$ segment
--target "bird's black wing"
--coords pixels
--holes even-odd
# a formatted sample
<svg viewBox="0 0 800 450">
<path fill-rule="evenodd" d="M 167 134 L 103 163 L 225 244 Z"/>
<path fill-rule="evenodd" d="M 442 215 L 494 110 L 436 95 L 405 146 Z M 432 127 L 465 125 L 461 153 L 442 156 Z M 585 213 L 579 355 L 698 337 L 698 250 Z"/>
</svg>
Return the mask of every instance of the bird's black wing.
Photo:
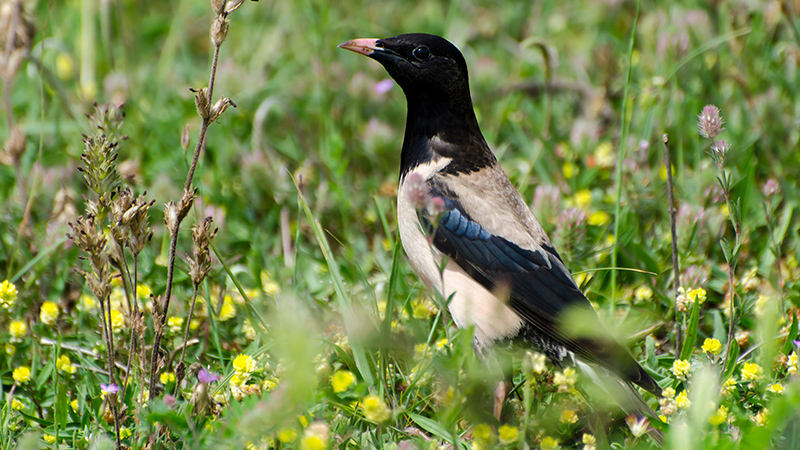
<svg viewBox="0 0 800 450">
<path fill-rule="evenodd" d="M 433 234 L 433 246 L 447 256 L 483 286 L 494 292 L 507 292 L 509 306 L 531 326 L 539 339 L 560 346 L 588 360 L 601 364 L 659 396 L 660 388 L 623 347 L 611 338 L 598 337 L 597 331 L 603 328 L 590 303 L 578 287 L 555 249 L 549 245 L 543 245 L 536 251 L 526 249 L 500 236 L 491 233 L 469 214 L 456 196 L 442 185 L 429 183 L 431 194 L 444 200 L 444 211 L 434 218 L 425 210 L 419 212 L 420 222 L 428 234 Z M 582 321 L 580 330 L 594 330 L 595 335 L 576 334 L 567 322 L 575 319 Z"/>
</svg>

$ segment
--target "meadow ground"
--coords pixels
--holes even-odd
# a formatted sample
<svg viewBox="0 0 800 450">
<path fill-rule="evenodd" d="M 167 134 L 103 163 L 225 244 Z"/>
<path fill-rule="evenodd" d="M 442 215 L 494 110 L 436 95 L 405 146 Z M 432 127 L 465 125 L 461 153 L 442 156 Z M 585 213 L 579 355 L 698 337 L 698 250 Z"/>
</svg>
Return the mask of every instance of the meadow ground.
<svg viewBox="0 0 800 450">
<path fill-rule="evenodd" d="M 456 329 L 410 270 L 398 241 L 394 202 L 406 100 L 377 63 L 335 48 L 344 40 L 422 31 L 446 36 L 463 51 L 469 67 L 473 98 L 482 130 L 510 178 L 530 204 L 604 322 L 666 390 L 664 399 L 643 396 L 659 417 L 648 420 L 667 435 L 666 449 L 800 449 L 798 360 L 800 123 L 800 1 L 587 1 L 545 2 L 432 1 L 392 2 L 307 0 L 246 2 L 222 23 L 229 2 L 178 2 L 1 0 L 0 7 L 2 94 L 0 202 L 0 448 L 256 448 L 539 449 L 655 448 L 645 424 L 626 415 L 580 371 L 550 366 L 534 350 L 510 349 L 499 354 L 515 384 L 499 422 L 490 415 L 492 376 L 472 351 L 470 331 Z M 207 86 L 215 46 L 208 34 L 215 20 L 219 55 L 213 93 L 189 91 Z M 675 233 L 671 232 L 664 136 L 672 159 Z M 189 183 L 197 198 L 184 193 L 195 147 L 207 128 L 207 140 Z M 674 277 L 673 242 L 679 268 Z"/>
</svg>

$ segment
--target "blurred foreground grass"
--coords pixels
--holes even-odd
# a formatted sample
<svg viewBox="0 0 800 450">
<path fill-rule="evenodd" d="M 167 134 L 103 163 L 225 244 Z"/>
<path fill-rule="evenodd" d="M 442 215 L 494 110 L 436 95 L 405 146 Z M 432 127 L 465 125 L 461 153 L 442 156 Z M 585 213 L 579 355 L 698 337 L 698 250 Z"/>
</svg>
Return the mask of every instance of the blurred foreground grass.
<svg viewBox="0 0 800 450">
<path fill-rule="evenodd" d="M 628 52 L 637 4 L 629 0 L 560 3 L 299 1 L 247 3 L 233 15 L 221 56 L 215 92 L 237 103 L 212 126 L 195 180 L 200 195 L 183 231 L 178 254 L 192 253 L 189 227 L 209 214 L 220 229 L 213 245 L 230 272 L 218 261 L 201 291 L 203 302 L 190 325 L 187 360 L 223 377 L 210 384 L 211 408 L 197 415 L 197 380 L 191 376 L 175 398 L 159 398 L 142 407 L 139 397 L 146 385 L 135 379 L 124 400 L 123 444 L 133 447 L 430 448 L 648 448 L 654 445 L 572 369 L 543 367 L 539 355 L 517 353 L 507 361 L 517 387 L 498 424 L 490 416 L 490 377 L 473 355 L 468 330 L 457 331 L 410 271 L 397 244 L 394 198 L 405 111 L 404 98 L 378 65 L 335 49 L 345 39 L 422 31 L 445 36 L 462 50 L 470 68 L 473 97 L 482 129 L 511 179 L 529 202 L 600 315 L 673 396 L 652 405 L 669 425 L 669 448 L 798 448 L 797 317 L 800 300 L 798 196 L 800 123 L 800 5 L 797 1 L 646 2 L 639 13 L 633 52 Z M 148 320 L 153 300 L 165 292 L 168 243 L 160 205 L 179 198 L 191 156 L 181 152 L 181 132 L 187 124 L 195 140 L 200 125 L 189 89 L 208 83 L 210 10 L 206 2 L 21 2 L 27 15 L 13 16 L 18 1 L 4 0 L 0 11 L 6 31 L 29 21 L 29 51 L 15 72 L 5 65 L 0 231 L 0 336 L 6 347 L 0 358 L 0 447 L 59 445 L 82 448 L 113 434 L 101 384 L 106 382 L 97 303 L 74 268 L 88 269 L 64 233 L 85 208 L 82 196 L 89 194 L 77 169 L 93 102 L 126 105 L 117 165 L 127 185 L 156 202 L 150 213 L 155 236 L 140 258 L 138 292 Z M 734 233 L 706 141 L 697 134 L 697 116 L 706 104 L 718 105 L 726 122 L 722 138 L 732 145 L 725 163 L 741 213 L 742 246 L 735 272 L 737 303 L 742 306 L 736 326 L 734 365 L 721 369 L 727 342 L 729 271 L 719 239 L 734 242 Z M 180 258 L 164 348 L 170 354 L 160 380 L 171 392 L 192 290 L 186 258 Z M 675 176 L 682 297 L 674 294 L 662 135 L 669 135 Z M 111 296 L 118 363 L 127 364 L 130 314 L 118 284 Z M 618 268 L 612 286 L 611 251 L 616 244 Z M 624 89 L 628 89 L 627 117 L 622 121 Z M 152 322 L 142 338 L 152 346 Z M 615 179 L 620 160 L 622 185 Z"/>
</svg>

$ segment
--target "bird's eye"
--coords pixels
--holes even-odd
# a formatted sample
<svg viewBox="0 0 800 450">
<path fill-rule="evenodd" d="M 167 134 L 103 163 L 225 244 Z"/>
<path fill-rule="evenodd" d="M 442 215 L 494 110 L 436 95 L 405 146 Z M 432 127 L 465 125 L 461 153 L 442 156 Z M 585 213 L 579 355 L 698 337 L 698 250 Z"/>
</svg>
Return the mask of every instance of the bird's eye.
<svg viewBox="0 0 800 450">
<path fill-rule="evenodd" d="M 430 56 L 431 54 L 429 49 L 425 46 L 419 46 L 413 50 L 412 54 L 417 60 L 422 61 L 427 60 Z"/>
</svg>

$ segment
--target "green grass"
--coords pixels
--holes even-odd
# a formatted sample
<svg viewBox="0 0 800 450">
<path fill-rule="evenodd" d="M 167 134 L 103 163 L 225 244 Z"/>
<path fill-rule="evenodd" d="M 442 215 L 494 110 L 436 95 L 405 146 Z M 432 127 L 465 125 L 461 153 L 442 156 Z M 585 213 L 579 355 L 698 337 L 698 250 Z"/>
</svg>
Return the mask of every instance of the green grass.
<svg viewBox="0 0 800 450">
<path fill-rule="evenodd" d="M 474 355 L 469 330 L 457 330 L 413 274 L 398 242 L 394 200 L 406 102 L 397 86 L 380 96 L 373 86 L 388 76 L 380 65 L 335 48 L 346 39 L 422 31 L 446 36 L 462 50 L 469 65 L 473 100 L 483 132 L 515 186 L 528 201 L 603 320 L 663 386 L 687 392 L 691 404 L 644 397 L 666 417 L 667 448 L 746 449 L 799 447 L 800 386 L 791 372 L 800 306 L 799 94 L 800 11 L 766 2 L 641 2 L 625 1 L 496 4 L 492 2 L 306 2 L 248 2 L 233 14 L 220 57 L 214 97 L 227 96 L 237 103 L 213 124 L 193 182 L 199 196 L 181 230 L 170 317 L 187 319 L 192 290 L 186 254 L 192 255 L 191 226 L 211 214 L 219 231 L 213 242 L 214 265 L 203 283 L 187 350 L 187 365 L 197 363 L 223 378 L 208 385 L 214 407 L 195 414 L 197 379 L 190 375 L 174 399 L 159 397 L 143 405 L 137 355 L 120 425 L 131 432 L 121 442 L 129 447 L 314 448 L 546 448 L 555 439 L 561 448 L 585 448 L 583 433 L 593 434 L 597 448 L 653 448 L 648 436 L 634 437 L 621 412 L 579 372 L 571 389 L 563 368 L 539 368 L 524 351 L 499 352 L 516 385 L 499 424 L 491 416 L 492 376 Z M 201 124 L 188 88 L 208 84 L 211 11 L 207 2 L 29 2 L 27 19 L 36 26 L 29 53 L 7 84 L 0 138 L 6 143 L 14 126 L 24 134 L 25 150 L 16 162 L 5 152 L 0 170 L 0 280 L 12 281 L 19 294 L 0 314 L 0 448 L 63 447 L 113 446 L 114 428 L 100 384 L 108 381 L 99 311 L 80 270 L 90 268 L 66 234 L 92 197 L 80 174 L 81 134 L 96 134 L 85 117 L 94 102 L 126 103 L 117 167 L 137 196 L 146 190 L 154 236 L 139 257 L 140 294 L 165 292 L 169 238 L 163 224 L 163 204 L 179 199 L 192 156 L 179 145 L 182 129 L 188 124 L 194 145 Z M 718 106 L 726 122 L 721 138 L 733 144 L 725 163 L 741 213 L 741 245 L 734 274 L 740 316 L 730 365 L 721 367 L 728 335 L 728 267 L 721 242 L 735 239 L 707 141 L 697 133 L 697 116 L 707 103 Z M 678 212 L 677 233 L 682 287 L 705 289 L 707 300 L 676 311 L 662 138 L 669 135 Z M 115 284 L 111 305 L 124 318 L 115 337 L 116 362 L 126 366 L 132 319 L 120 285 Z M 183 328 L 165 333 L 166 372 L 174 372 L 183 342 Z M 142 294 L 145 346 L 153 343 L 152 299 Z M 240 354 L 251 355 L 257 368 L 246 377 L 236 369 Z M 52 326 L 40 312 L 45 301 L 58 305 L 59 315 Z M 700 350 L 707 338 L 720 340 L 722 351 L 717 357 Z M 685 381 L 672 368 L 680 358 L 692 363 Z M 781 191 L 768 197 L 761 190 L 772 179 Z M 15 381 L 14 370 L 30 368 L 29 381 Z M 725 395 L 717 395 L 727 379 L 736 381 Z M 728 418 L 715 417 L 721 405 Z"/>
</svg>

